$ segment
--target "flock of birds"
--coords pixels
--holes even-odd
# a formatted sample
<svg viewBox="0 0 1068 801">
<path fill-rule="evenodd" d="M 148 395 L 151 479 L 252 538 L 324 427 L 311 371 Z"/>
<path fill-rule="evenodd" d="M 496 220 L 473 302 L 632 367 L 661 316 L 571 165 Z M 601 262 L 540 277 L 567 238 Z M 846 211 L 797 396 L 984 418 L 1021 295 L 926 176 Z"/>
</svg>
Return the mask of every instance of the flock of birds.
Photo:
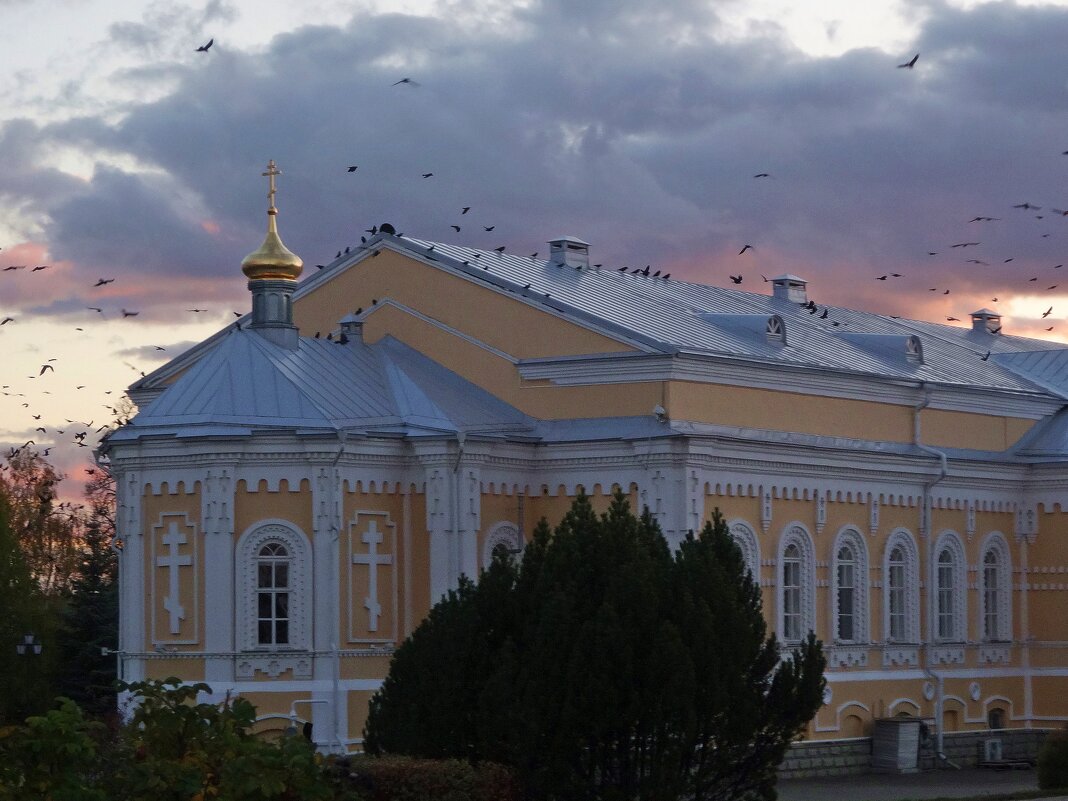
<svg viewBox="0 0 1068 801">
<path fill-rule="evenodd" d="M 107 431 L 111 425 L 97 426 L 92 419 L 86 422 L 65 418 L 67 425 L 50 429 L 41 423 L 32 430 L 35 435 L 22 444 L 10 448 L 7 454 L 8 459 L 14 458 L 25 449 L 38 446 L 37 438 L 42 439 L 42 454 L 47 457 L 58 442 L 54 437 L 69 434 L 72 438 L 69 443 L 76 448 L 88 448 L 86 440 L 91 433 L 100 434 Z M 466 215 L 472 210 L 472 206 L 461 206 L 456 221 L 449 226 L 455 234 L 473 229 L 486 235 L 495 231 L 496 225 L 483 222 L 468 223 Z M 96 305 L 86 305 L 86 310 L 103 318 L 122 319 L 137 318 L 141 312 L 121 307 L 116 310 L 98 301 Z M 945 250 L 935 249 L 927 251 L 927 257 L 935 257 L 944 252 L 981 253 L 982 240 L 977 237 L 944 246 Z M 671 279 L 671 273 L 646 265 L 642 267 L 617 267 L 617 271 L 666 281 Z M 41 273 L 50 269 L 50 264 L 10 264 L 0 269 L 0 274 L 17 274 L 24 271 L 27 275 Z M 830 308 L 820 308 L 811 300 L 803 306 L 807 312 L 832 325 L 840 325 L 837 321 L 829 320 Z M 741 263 L 759 253 L 761 245 L 758 241 L 743 243 L 737 253 Z M 1013 209 L 1043 219 L 1043 207 L 1029 202 L 1014 204 Z M 997 224 L 1003 218 L 978 214 L 967 221 L 969 225 L 987 226 Z M 56 372 L 53 358 L 43 363 L 36 375 L 27 376 L 27 380 L 41 379 Z M 90 292 L 103 289 L 117 281 L 114 277 L 102 277 L 87 288 Z M 368 236 L 361 236 L 359 245 L 348 245 L 338 250 L 335 258 L 340 258 L 354 249 L 367 246 Z M 421 84 L 408 76 L 391 83 L 392 87 L 418 88 Z M 3 395 L 20 399 L 26 398 L 26 393 L 17 391 L 12 385 L 4 384 L 0 390 Z M 728 272 L 728 279 L 733 286 L 742 285 L 746 278 L 744 271 Z M 35 423 L 40 422 L 43 414 L 35 413 L 29 400 L 20 400 L 21 404 Z M 904 273 L 889 272 L 876 276 L 874 280 L 885 282 L 904 278 Z M 105 403 L 104 407 L 115 418 L 121 417 L 123 405 L 119 403 Z M 918 53 L 909 60 L 896 65 L 898 69 L 914 70 L 920 57 Z M 770 171 L 760 171 L 751 175 L 753 181 L 773 181 L 774 177 Z M 196 48 L 197 53 L 209 53 L 215 44 L 214 37 Z M 968 258 L 963 261 L 978 267 L 989 266 L 994 262 L 976 258 Z M 15 316 L 7 315 L 0 318 L 0 328 L 18 322 Z M 462 262 L 469 267 L 482 257 L 483 253 L 472 251 L 470 260 Z M 349 174 L 359 173 L 359 164 L 348 164 L 343 171 Z M 195 306 L 185 311 L 195 315 L 206 313 L 208 309 Z M 944 287 L 930 287 L 929 291 L 949 295 L 951 290 Z M 1051 213 L 1060 217 L 1068 217 L 1068 210 L 1053 208 Z M 418 172 L 422 180 L 434 179 L 434 171 Z M 373 236 L 380 232 L 379 226 L 372 226 L 362 233 Z M 503 255 L 507 249 L 504 244 L 487 250 Z M 1041 277 L 1036 275 L 1027 279 L 1028 284 L 1037 284 Z M 1044 291 L 1052 291 L 1058 289 L 1058 283 L 1050 283 Z M 1014 257 L 1000 258 L 1000 264 L 1007 264 L 1014 261 Z M 1042 315 L 1043 320 L 1053 313 L 1053 304 Z M 128 367 L 144 376 L 144 372 L 133 365 L 125 363 Z M 425 256 L 432 259 L 434 246 L 430 245 Z M 53 435 L 52 443 L 44 447 L 43 440 Z M 767 276 L 756 273 L 765 284 L 770 280 Z M 538 257 L 538 252 L 531 252 L 528 257 L 535 261 Z M 948 316 L 946 322 L 959 322 L 959 318 Z M 154 351 L 166 351 L 165 347 L 155 344 Z M 75 391 L 84 389 L 85 385 L 76 385 Z M 243 316 L 241 312 L 232 311 L 235 317 Z M 1064 265 L 1058 264 L 1051 269 L 1060 269 Z M 1053 331 L 1055 326 L 1049 326 L 1046 331 Z M 51 394 L 50 390 L 42 390 L 43 394 Z M 76 331 L 82 332 L 85 328 L 77 327 Z M 595 264 L 596 268 L 601 269 L 603 264 Z M 317 264 L 319 270 L 327 265 Z M 997 303 L 998 297 L 993 297 L 992 302 Z M 397 233 L 391 227 L 388 233 Z M 6 469 L 6 465 L 0 465 L 0 470 Z M 530 290 L 529 283 L 523 290 Z M 370 255 L 378 256 L 377 250 Z"/>
</svg>

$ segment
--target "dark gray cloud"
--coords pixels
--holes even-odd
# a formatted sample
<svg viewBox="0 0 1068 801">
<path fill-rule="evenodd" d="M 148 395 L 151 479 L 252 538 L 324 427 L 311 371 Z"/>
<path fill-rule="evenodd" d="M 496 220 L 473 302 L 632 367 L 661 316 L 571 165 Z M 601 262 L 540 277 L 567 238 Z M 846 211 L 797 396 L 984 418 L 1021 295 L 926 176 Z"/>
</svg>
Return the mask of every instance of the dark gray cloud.
<svg viewBox="0 0 1068 801">
<path fill-rule="evenodd" d="M 119 301 L 171 309 L 178 298 L 239 304 L 245 295 L 237 264 L 262 238 L 265 198 L 259 175 L 267 158 L 279 161 L 282 236 L 311 268 L 358 239 L 361 229 L 388 219 L 411 235 L 526 252 L 544 249 L 544 239 L 567 232 L 592 241 L 596 260 L 614 264 L 660 263 L 696 280 L 724 284 L 728 273 L 803 272 L 823 299 L 890 310 L 930 304 L 929 288 L 953 286 L 966 296 L 1030 291 L 1029 278 L 1059 262 L 1068 240 L 1068 220 L 1047 209 L 1068 206 L 1065 63 L 1068 9 L 990 3 L 965 11 L 930 2 L 916 43 L 901 55 L 863 48 L 825 59 L 806 56 L 771 25 L 744 41 L 719 41 L 715 5 L 695 0 L 572 3 L 546 0 L 513 12 L 510 22 L 474 36 L 466 15 L 437 19 L 398 14 L 362 15 L 344 27 L 309 25 L 277 37 L 261 52 L 241 52 L 221 42 L 204 58 L 179 57 L 211 15 L 194 18 L 161 9 L 140 23 L 112 27 L 112 42 L 159 60 L 123 69 L 115 78 L 132 86 L 174 85 L 162 98 L 129 104 L 117 121 L 86 117 L 47 126 L 13 120 L 0 130 L 3 151 L 23 154 L 14 170 L 0 176 L 0 193 L 41 216 L 51 257 L 72 262 L 78 281 L 115 273 L 132 291 Z M 86 182 L 35 166 L 40 147 L 75 145 L 113 156 Z M 890 270 L 907 274 L 894 298 L 873 278 Z M 966 254 L 949 246 L 965 239 L 983 243 Z M 922 53 L 913 71 L 895 67 L 915 51 Z M 1045 207 L 1040 213 L 1012 209 L 1025 200 Z M 736 256 L 742 243 L 756 246 L 744 262 Z M 48 311 L 56 314 L 75 306 L 79 296 Z M 999 217 L 995 223 L 969 223 L 974 216 Z M 405 76 L 421 84 L 390 86 Z M 219 3 L 209 13 L 233 13 Z M 113 166 L 133 161 L 148 169 Z"/>
</svg>

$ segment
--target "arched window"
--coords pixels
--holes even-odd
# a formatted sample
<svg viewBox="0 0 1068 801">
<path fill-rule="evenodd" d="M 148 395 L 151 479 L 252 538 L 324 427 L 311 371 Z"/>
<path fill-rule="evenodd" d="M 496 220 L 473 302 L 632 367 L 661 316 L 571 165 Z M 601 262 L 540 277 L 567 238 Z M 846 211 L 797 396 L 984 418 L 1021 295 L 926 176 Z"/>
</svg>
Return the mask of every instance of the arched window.
<svg viewBox="0 0 1068 801">
<path fill-rule="evenodd" d="M 902 528 L 892 533 L 887 542 L 884 560 L 884 638 L 892 643 L 917 643 L 919 639 L 919 589 L 917 549 L 911 535 Z"/>
<path fill-rule="evenodd" d="M 779 574 L 778 578 L 779 630 L 783 642 L 787 644 L 798 644 L 814 627 L 814 578 L 813 574 L 814 556 L 811 540 L 806 530 L 801 525 L 791 525 L 780 542 Z"/>
<path fill-rule="evenodd" d="M 1011 641 L 1011 589 L 1008 546 L 1003 537 L 999 533 L 995 532 L 988 536 L 981 551 L 983 555 L 980 569 L 981 585 L 980 592 L 982 639 L 990 642 Z"/>
<path fill-rule="evenodd" d="M 967 638 L 965 608 L 965 593 L 966 587 L 965 576 L 964 553 L 959 537 L 953 532 L 944 532 L 939 538 L 935 548 L 934 572 L 933 583 L 935 590 L 935 639 L 944 642 L 962 642 Z"/>
<path fill-rule="evenodd" d="M 236 586 L 235 609 L 237 613 L 236 641 L 242 650 L 291 650 L 311 648 L 311 548 L 304 534 L 286 521 L 259 523 L 247 530 L 238 541 L 235 550 Z"/>
<path fill-rule="evenodd" d="M 523 548 L 523 540 L 518 527 L 510 521 L 501 521 L 489 528 L 484 539 L 482 550 L 482 569 L 488 569 L 496 552 L 503 551 L 518 560 Z"/>
<path fill-rule="evenodd" d="M 257 645 L 264 646 L 289 645 L 289 624 L 290 578 L 293 559 L 282 542 L 272 541 L 266 543 L 260 548 L 257 560 Z"/>
<path fill-rule="evenodd" d="M 742 521 L 735 521 L 729 524 L 729 528 L 732 538 L 741 551 L 745 565 L 754 582 L 760 583 L 760 561 L 758 540 L 752 528 L 746 523 Z"/>
<path fill-rule="evenodd" d="M 857 530 L 850 527 L 840 531 L 834 546 L 832 608 L 833 634 L 835 642 L 844 643 L 866 642 L 868 638 L 867 612 L 868 606 L 868 573 L 867 550 L 862 537 Z"/>
<path fill-rule="evenodd" d="M 801 572 L 803 561 L 800 549 L 797 544 L 789 544 L 783 554 L 782 576 L 782 597 L 783 601 L 782 622 L 782 633 L 785 641 L 797 641 L 801 640 L 802 622 L 802 583 Z"/>
</svg>

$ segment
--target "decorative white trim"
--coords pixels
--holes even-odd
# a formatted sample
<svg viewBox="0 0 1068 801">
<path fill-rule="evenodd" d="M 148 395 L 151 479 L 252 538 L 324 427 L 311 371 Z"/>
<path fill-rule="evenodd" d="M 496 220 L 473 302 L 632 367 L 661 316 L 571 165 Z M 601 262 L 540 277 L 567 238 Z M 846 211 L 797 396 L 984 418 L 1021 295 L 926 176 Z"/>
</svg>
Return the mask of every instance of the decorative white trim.
<svg viewBox="0 0 1068 801">
<path fill-rule="evenodd" d="M 931 661 L 935 664 L 964 664 L 965 660 L 965 650 L 963 646 L 940 646 L 930 648 Z"/>
<path fill-rule="evenodd" d="M 883 604 L 883 639 L 888 643 L 918 643 L 920 639 L 919 620 L 920 616 L 919 603 L 920 592 L 919 581 L 919 556 L 917 546 L 912 534 L 907 529 L 897 528 L 890 535 L 885 546 L 883 556 Z M 905 610 L 903 637 L 897 641 L 891 639 L 890 610 L 891 575 L 890 566 L 890 557 L 895 548 L 900 548 L 904 557 L 904 588 Z"/>
<path fill-rule="evenodd" d="M 1011 649 L 1009 645 L 981 645 L 979 649 L 978 662 L 980 665 L 989 664 L 1010 664 L 1011 658 Z"/>
<path fill-rule="evenodd" d="M 256 672 L 260 672 L 272 679 L 276 679 L 285 672 L 292 670 L 292 679 L 312 679 L 312 669 L 313 659 L 311 654 L 294 654 L 283 652 L 245 655 L 236 659 L 235 670 L 235 676 L 238 680 L 245 679 L 253 679 Z"/>
<path fill-rule="evenodd" d="M 931 642 L 958 642 L 962 643 L 967 641 L 967 608 L 966 597 L 968 589 L 965 551 L 959 534 L 951 530 L 945 530 L 938 537 L 933 548 L 930 569 L 929 592 L 930 600 L 933 605 Z M 953 633 L 948 637 L 940 637 L 938 621 L 941 610 L 939 599 L 940 588 L 938 578 L 939 560 L 944 552 L 948 552 L 952 559 L 950 563 L 952 573 L 950 607 Z"/>
<path fill-rule="evenodd" d="M 524 546 L 521 534 L 517 525 L 510 521 L 499 521 L 491 526 L 485 535 L 481 552 L 481 570 L 488 569 L 492 561 L 494 551 L 499 545 L 504 547 L 517 559 Z"/>
<path fill-rule="evenodd" d="M 311 647 L 312 623 L 311 619 L 312 559 L 311 545 L 306 535 L 292 522 L 280 519 L 266 519 L 255 523 L 243 532 L 235 546 L 235 609 L 238 617 L 236 624 L 238 646 L 242 651 L 257 652 L 270 652 L 271 656 L 277 658 L 279 652 L 302 651 Z M 283 543 L 291 557 L 289 576 L 291 586 L 289 594 L 289 647 L 266 646 L 258 644 L 257 627 L 257 557 L 263 545 L 271 541 Z"/>
<path fill-rule="evenodd" d="M 787 645 L 797 645 L 811 631 L 815 629 L 815 553 L 812 539 L 805 526 L 798 522 L 793 522 L 786 526 L 780 539 L 778 552 L 776 581 L 777 631 L 782 642 Z M 783 575 L 785 550 L 792 544 L 797 546 L 800 556 L 800 639 L 786 639 L 784 629 L 783 605 L 784 586 Z"/>
<path fill-rule="evenodd" d="M 884 667 L 899 666 L 918 666 L 919 662 L 919 650 L 918 646 L 912 646 L 884 645 L 883 651 L 882 663 Z"/>
<path fill-rule="evenodd" d="M 827 663 L 830 668 L 867 667 L 869 646 L 865 645 L 833 645 L 827 649 L 828 658 Z"/>
<path fill-rule="evenodd" d="M 759 542 L 755 533 L 751 526 L 743 520 L 738 519 L 729 522 L 729 528 L 732 538 L 741 551 L 747 569 L 754 582 L 759 584 L 760 578 L 760 557 Z"/>
<path fill-rule="evenodd" d="M 151 534 L 150 593 L 152 608 L 150 617 L 152 642 L 169 644 L 199 644 L 200 567 L 199 553 L 200 531 L 197 522 L 182 512 L 161 512 L 157 524 L 153 525 Z M 189 567 L 192 572 L 192 598 L 181 598 L 181 568 Z M 161 604 L 168 613 L 169 623 L 166 631 L 157 630 L 156 622 L 157 604 Z M 167 568 L 168 575 L 165 595 L 157 584 L 157 574 L 160 567 Z M 187 630 L 190 636 L 180 637 L 184 621 L 190 621 Z M 157 536 L 158 530 L 164 530 L 162 537 Z M 170 518 L 169 525 L 164 522 Z"/>
<path fill-rule="evenodd" d="M 869 643 L 869 594 L 870 576 L 868 552 L 863 536 L 855 527 L 845 526 L 837 534 L 832 548 L 831 575 L 830 609 L 832 630 L 830 639 L 836 644 L 843 645 Z M 852 552 L 854 568 L 853 584 L 854 606 L 853 637 L 847 640 L 840 639 L 839 624 L 839 581 L 840 551 L 847 548 Z M 866 647 L 864 653 L 864 665 L 867 661 Z"/>
<path fill-rule="evenodd" d="M 384 511 L 359 510 L 349 523 L 345 555 L 348 594 L 349 628 L 347 635 L 349 643 L 395 642 L 398 634 L 398 601 L 396 525 Z M 389 573 L 390 581 L 390 594 L 383 598 L 379 585 L 379 570 Z M 367 629 L 373 636 L 360 636 L 356 628 L 356 621 L 359 614 L 366 614 Z M 389 607 L 391 625 L 380 632 L 379 627 L 383 606 Z M 361 520 L 367 520 L 366 529 L 362 529 Z M 383 521 L 383 530 L 378 529 L 378 520 Z"/>
<path fill-rule="evenodd" d="M 1001 532 L 992 531 L 984 538 L 979 551 L 979 561 L 977 566 L 979 590 L 978 595 L 979 614 L 978 623 L 981 641 L 991 643 L 1012 642 L 1012 609 L 1011 604 L 1012 582 L 1012 570 L 1011 553 L 1006 539 Z M 997 584 L 996 632 L 987 632 L 986 627 L 986 559 L 990 553 L 996 558 Z"/>
</svg>

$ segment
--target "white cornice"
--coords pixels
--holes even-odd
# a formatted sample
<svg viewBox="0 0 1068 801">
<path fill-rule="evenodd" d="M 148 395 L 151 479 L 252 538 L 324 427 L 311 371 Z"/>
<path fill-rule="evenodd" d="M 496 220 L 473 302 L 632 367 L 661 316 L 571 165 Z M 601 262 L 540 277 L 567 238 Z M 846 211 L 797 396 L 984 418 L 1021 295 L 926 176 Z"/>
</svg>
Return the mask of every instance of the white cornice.
<svg viewBox="0 0 1068 801">
<path fill-rule="evenodd" d="M 519 364 L 520 375 L 527 380 L 548 380 L 560 386 L 574 386 L 655 381 L 680 381 L 744 387 L 794 393 L 913 406 L 922 401 L 926 390 L 931 392 L 929 408 L 1040 420 L 1063 408 L 1064 402 L 1047 394 L 936 384 L 833 371 L 817 367 L 751 361 L 720 356 L 682 353 L 676 355 L 629 353 L 547 359 L 522 360 Z"/>
</svg>

